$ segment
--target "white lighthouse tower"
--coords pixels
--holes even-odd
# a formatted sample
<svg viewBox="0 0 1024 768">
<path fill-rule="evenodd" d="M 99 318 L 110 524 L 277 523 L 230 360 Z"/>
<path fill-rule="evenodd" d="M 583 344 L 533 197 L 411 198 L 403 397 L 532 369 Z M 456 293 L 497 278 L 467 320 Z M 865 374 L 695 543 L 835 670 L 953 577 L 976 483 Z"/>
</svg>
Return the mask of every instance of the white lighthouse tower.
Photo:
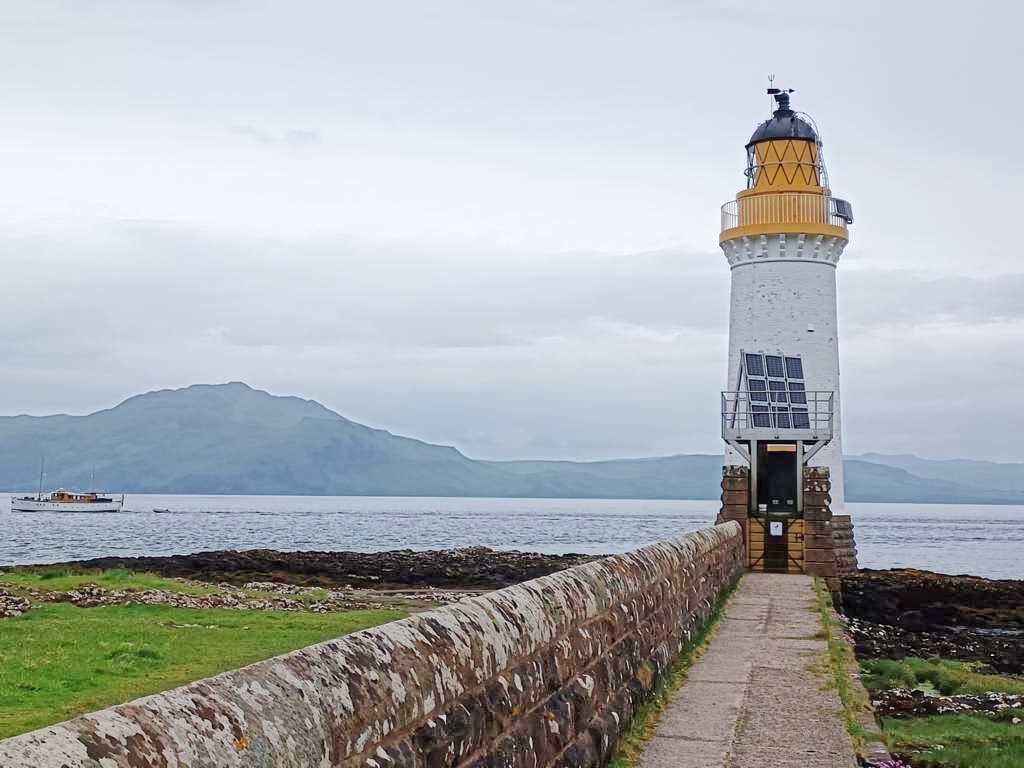
<svg viewBox="0 0 1024 768">
<path fill-rule="evenodd" d="M 747 144 L 746 188 L 723 207 L 720 243 L 731 270 L 728 378 L 722 397 L 722 435 L 727 444 L 725 466 L 749 467 L 749 517 L 762 521 L 769 550 L 772 531 L 791 540 L 789 560 L 798 547 L 802 553 L 805 467 L 828 467 L 831 485 L 831 511 L 840 512 L 843 505 L 843 479 L 836 290 L 836 270 L 853 219 L 851 204 L 832 196 L 825 167 L 820 136 L 811 118 L 790 108 L 790 90 L 769 89 L 777 107 L 771 117 L 757 128 Z M 778 555 L 785 561 L 785 546 Z"/>
</svg>

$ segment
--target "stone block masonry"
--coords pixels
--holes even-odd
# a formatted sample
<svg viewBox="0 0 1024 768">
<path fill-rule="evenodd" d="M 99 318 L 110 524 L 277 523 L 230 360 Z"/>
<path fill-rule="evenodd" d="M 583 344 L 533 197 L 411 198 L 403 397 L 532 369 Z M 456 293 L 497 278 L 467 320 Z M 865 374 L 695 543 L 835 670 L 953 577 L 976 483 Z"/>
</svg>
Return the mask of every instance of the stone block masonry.
<svg viewBox="0 0 1024 768">
<path fill-rule="evenodd" d="M 722 590 L 739 576 L 745 564 L 741 526 L 730 522 L 622 555 L 603 559 L 324 643 L 0 742 L 0 766 L 15 768 L 385 768 L 600 766 L 606 764 L 623 729 L 698 628 L 707 620 Z"/>
<path fill-rule="evenodd" d="M 805 573 L 824 577 L 831 592 L 838 594 L 840 589 L 840 577 L 857 573 L 858 563 L 852 523 L 848 515 L 834 516 L 831 510 L 831 486 L 829 467 L 805 467 L 803 473 L 802 515 L 803 527 L 798 529 L 800 542 L 791 542 L 802 551 L 802 567 Z M 734 521 L 740 524 L 745 538 L 751 533 L 750 490 L 750 471 L 748 467 L 728 465 L 723 468 L 721 507 L 716 522 Z M 759 530 L 755 522 L 754 533 Z M 748 566 L 754 567 L 752 559 Z M 751 558 L 760 553 L 751 553 Z"/>
<path fill-rule="evenodd" d="M 832 520 L 833 526 L 832 533 L 838 573 L 840 577 L 857 574 L 858 569 L 857 552 L 854 535 L 854 529 L 849 515 L 835 515 Z"/>
<path fill-rule="evenodd" d="M 806 529 L 805 545 L 806 573 L 823 577 L 826 581 L 830 591 L 837 596 L 840 592 L 840 577 L 857 572 L 856 551 L 851 520 L 848 515 L 834 516 L 830 508 L 831 498 L 831 486 L 830 471 L 828 467 L 805 467 L 803 475 L 803 511 Z"/>
<path fill-rule="evenodd" d="M 729 521 L 734 521 L 740 524 L 745 539 L 749 525 L 750 487 L 750 475 L 748 467 L 725 465 L 723 469 L 722 490 L 722 505 L 716 520 L 719 524 Z"/>
</svg>

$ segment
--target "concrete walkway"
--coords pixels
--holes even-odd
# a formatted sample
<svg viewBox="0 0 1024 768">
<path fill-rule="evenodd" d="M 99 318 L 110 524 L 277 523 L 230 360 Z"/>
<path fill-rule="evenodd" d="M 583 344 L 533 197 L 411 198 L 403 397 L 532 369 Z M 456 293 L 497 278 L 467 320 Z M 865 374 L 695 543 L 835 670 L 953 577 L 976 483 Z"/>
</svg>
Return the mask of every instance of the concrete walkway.
<svg viewBox="0 0 1024 768">
<path fill-rule="evenodd" d="M 692 668 L 684 684 L 673 695 L 639 761 L 638 768 L 854 768 L 857 764 L 836 693 L 827 687 L 823 674 L 810 671 L 811 664 L 821 665 L 827 642 L 814 637 L 822 631 L 811 576 L 747 574 L 742 580 L 706 652 Z"/>
</svg>

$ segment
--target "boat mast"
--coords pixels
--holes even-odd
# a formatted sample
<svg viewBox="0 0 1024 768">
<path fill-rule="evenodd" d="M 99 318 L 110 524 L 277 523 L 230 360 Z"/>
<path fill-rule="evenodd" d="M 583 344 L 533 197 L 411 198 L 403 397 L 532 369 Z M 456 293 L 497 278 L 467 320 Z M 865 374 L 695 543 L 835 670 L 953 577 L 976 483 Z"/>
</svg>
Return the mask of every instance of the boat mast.
<svg viewBox="0 0 1024 768">
<path fill-rule="evenodd" d="M 37 495 L 37 500 L 41 500 L 43 481 L 44 477 L 45 461 L 45 456 L 41 456 L 41 462 Z"/>
</svg>

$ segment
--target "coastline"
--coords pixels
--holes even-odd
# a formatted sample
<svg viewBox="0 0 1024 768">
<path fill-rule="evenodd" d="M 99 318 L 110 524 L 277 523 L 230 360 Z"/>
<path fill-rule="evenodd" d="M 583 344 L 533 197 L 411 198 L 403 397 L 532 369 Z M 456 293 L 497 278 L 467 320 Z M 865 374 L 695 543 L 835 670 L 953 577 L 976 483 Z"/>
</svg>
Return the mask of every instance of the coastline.
<svg viewBox="0 0 1024 768">
<path fill-rule="evenodd" d="M 870 694 L 871 705 L 881 725 L 888 748 L 898 760 L 885 765 L 915 768 L 1003 768 L 1024 763 L 1024 581 L 988 579 L 963 575 L 952 576 L 912 569 L 864 570 L 842 579 L 842 603 L 860 667 L 860 678 Z"/>
<path fill-rule="evenodd" d="M 0 568 L 0 585 L 12 617 L 28 612 L 34 620 L 45 620 L 51 612 L 71 609 L 128 610 L 198 610 L 196 622 L 209 623 L 226 608 L 252 616 L 252 610 L 292 616 L 335 615 L 342 622 L 345 612 L 364 610 L 414 613 L 487 591 L 502 588 L 596 559 L 590 554 L 549 554 L 470 547 L 450 550 L 365 552 L 333 551 L 220 550 L 159 557 L 107 557 L 43 565 Z M 842 606 L 860 672 L 891 749 L 908 767 L 976 765 L 944 759 L 978 747 L 963 740 L 956 730 L 965 722 L 1008 731 L 988 738 L 999 748 L 1024 734 L 1013 718 L 1024 706 L 1024 581 L 941 574 L 917 569 L 864 570 L 842 579 Z M 944 744 L 943 760 L 925 756 L 926 748 L 911 739 L 923 727 L 933 743 Z M 165 580 L 147 589 L 147 579 Z M 170 627 L 196 626 L 172 620 Z M 83 620 L 92 613 L 73 614 Z"/>
<path fill-rule="evenodd" d="M 998 580 L 966 575 L 948 575 L 913 569 L 872 570 L 863 568 L 859 573 L 842 579 L 843 608 L 855 639 L 858 656 L 862 659 L 918 657 L 938 657 L 987 665 L 999 674 L 1024 675 L 1024 580 Z"/>
<path fill-rule="evenodd" d="M 578 553 L 550 554 L 515 551 L 499 551 L 479 546 L 455 549 L 422 551 L 406 549 L 377 552 L 328 551 L 281 551 L 269 549 L 207 551 L 181 555 L 136 557 L 104 557 L 40 565 L 15 566 L 0 570 L 13 572 L 43 569 L 81 571 L 124 569 L 204 582 L 242 585 L 251 582 L 280 582 L 308 587 L 407 588 L 431 588 L 482 590 L 498 589 L 594 560 L 599 556 Z"/>
</svg>

